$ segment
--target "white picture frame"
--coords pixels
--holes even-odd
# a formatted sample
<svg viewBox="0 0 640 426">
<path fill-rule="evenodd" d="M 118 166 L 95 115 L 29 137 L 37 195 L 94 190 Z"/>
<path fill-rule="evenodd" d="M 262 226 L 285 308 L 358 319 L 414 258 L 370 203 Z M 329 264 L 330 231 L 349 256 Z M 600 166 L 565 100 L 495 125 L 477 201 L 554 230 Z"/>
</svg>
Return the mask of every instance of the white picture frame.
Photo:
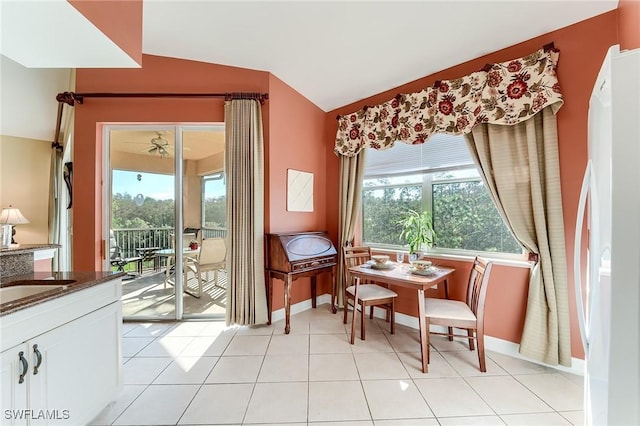
<svg viewBox="0 0 640 426">
<path fill-rule="evenodd" d="M 296 212 L 313 212 L 314 205 L 313 200 L 313 185 L 314 177 L 313 173 L 301 171 L 293 169 L 287 169 L 287 211 Z"/>
</svg>

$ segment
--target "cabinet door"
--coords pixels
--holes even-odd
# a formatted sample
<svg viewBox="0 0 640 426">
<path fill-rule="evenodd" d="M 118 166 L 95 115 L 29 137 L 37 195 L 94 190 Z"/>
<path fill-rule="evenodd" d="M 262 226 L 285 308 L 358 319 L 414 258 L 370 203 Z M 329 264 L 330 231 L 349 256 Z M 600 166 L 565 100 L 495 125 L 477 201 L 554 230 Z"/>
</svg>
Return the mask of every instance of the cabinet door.
<svg viewBox="0 0 640 426">
<path fill-rule="evenodd" d="M 23 344 L 0 353 L 0 402 L 2 411 L 0 414 L 0 424 L 5 425 L 27 425 L 27 399 L 29 372 L 29 367 L 25 373 L 25 362 L 28 362 L 27 346 Z M 20 383 L 20 377 L 24 372 L 22 383 Z M 24 361 L 21 361 L 21 355 Z"/>
<path fill-rule="evenodd" d="M 32 359 L 35 363 L 37 357 L 33 348 L 36 344 L 42 360 L 37 372 L 32 369 L 30 392 L 30 405 L 35 410 L 43 410 L 48 418 L 36 419 L 30 423 L 37 425 L 74 424 L 87 424 L 111 401 L 116 397 L 121 388 L 121 352 L 120 348 L 121 326 L 121 313 L 119 301 L 100 309 L 37 337 L 27 342 L 32 353 Z"/>
</svg>

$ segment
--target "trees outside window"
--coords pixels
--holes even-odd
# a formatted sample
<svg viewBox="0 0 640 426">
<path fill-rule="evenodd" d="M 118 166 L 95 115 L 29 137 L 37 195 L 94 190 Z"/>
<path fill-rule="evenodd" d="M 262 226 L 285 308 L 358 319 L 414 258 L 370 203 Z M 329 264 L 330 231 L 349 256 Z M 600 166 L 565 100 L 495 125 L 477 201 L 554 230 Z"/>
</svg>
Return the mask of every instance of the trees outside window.
<svg viewBox="0 0 640 426">
<path fill-rule="evenodd" d="M 408 249 L 406 241 L 401 238 L 402 228 L 399 222 L 408 210 L 431 212 L 435 234 L 432 252 L 445 253 L 485 252 L 521 256 L 524 251 L 504 224 L 479 175 L 462 137 L 438 138 L 445 135 L 435 135 L 430 141 L 419 146 L 414 146 L 398 143 L 391 149 L 367 154 L 363 192 L 362 215 L 362 239 L 365 244 L 381 248 Z"/>
<path fill-rule="evenodd" d="M 224 178 L 224 174 L 221 172 L 202 177 L 202 189 L 203 193 L 202 200 L 202 209 L 203 207 L 202 222 L 203 228 L 226 228 L 226 190 Z"/>
</svg>

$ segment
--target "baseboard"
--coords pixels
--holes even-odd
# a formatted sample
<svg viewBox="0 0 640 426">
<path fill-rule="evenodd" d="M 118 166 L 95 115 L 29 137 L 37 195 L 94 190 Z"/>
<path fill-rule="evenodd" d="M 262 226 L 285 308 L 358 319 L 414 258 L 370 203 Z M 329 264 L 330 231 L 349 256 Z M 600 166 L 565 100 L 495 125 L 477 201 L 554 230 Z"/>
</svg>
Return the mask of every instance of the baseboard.
<svg viewBox="0 0 640 426">
<path fill-rule="evenodd" d="M 525 357 L 519 353 L 519 344 L 495 337 L 485 335 L 485 348 L 491 351 L 514 357 L 561 371 L 584 376 L 585 364 L 584 360 L 576 358 L 572 358 L 572 363 L 571 367 L 567 367 L 556 365 L 550 365 Z M 418 330 L 419 329 L 418 318 L 400 313 L 395 313 L 396 323 Z M 311 300 L 306 300 L 301 302 L 291 305 L 291 315 L 311 309 Z M 284 319 L 284 308 L 272 312 L 272 321 Z M 329 304 L 331 300 L 330 295 L 326 294 L 317 297 L 317 306 L 325 303 Z M 374 316 L 378 318 L 385 318 L 385 311 L 377 308 L 374 311 Z M 446 327 L 440 327 L 441 331 L 445 331 Z"/>
<path fill-rule="evenodd" d="M 312 309 L 311 299 L 309 299 L 304 301 L 293 304 L 290 307 L 290 316 L 307 310 Z M 328 294 L 324 294 L 316 297 L 316 302 L 317 306 L 331 303 L 331 296 Z M 284 308 L 282 308 L 272 312 L 272 322 L 276 322 L 285 318 L 285 313 Z"/>
</svg>

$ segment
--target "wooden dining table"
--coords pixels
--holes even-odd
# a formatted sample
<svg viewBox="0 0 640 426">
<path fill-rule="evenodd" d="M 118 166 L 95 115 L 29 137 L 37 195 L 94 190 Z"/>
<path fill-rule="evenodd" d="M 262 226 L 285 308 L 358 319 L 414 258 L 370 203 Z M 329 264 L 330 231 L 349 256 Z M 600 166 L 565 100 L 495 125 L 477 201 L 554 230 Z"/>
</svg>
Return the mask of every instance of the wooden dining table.
<svg viewBox="0 0 640 426">
<path fill-rule="evenodd" d="M 418 305 L 418 315 L 422 369 L 423 373 L 428 373 L 426 338 L 426 334 L 425 303 L 425 290 L 436 286 L 442 282 L 445 290 L 445 297 L 448 298 L 448 280 L 456 269 L 437 266 L 432 269 L 432 273 L 419 275 L 412 272 L 409 264 L 397 264 L 391 269 L 373 269 L 370 264 L 364 264 L 358 266 L 350 267 L 349 271 L 352 277 L 365 281 L 372 281 L 377 283 L 413 289 L 417 291 Z"/>
</svg>

